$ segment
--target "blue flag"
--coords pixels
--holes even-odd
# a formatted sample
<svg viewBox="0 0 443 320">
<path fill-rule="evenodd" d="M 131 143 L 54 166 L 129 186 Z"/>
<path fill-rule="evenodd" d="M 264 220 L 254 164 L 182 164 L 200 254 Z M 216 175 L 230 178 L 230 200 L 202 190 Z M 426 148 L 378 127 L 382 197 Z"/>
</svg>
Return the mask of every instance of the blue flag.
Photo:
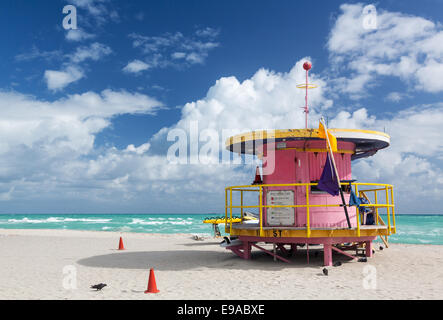
<svg viewBox="0 0 443 320">
<path fill-rule="evenodd" d="M 333 196 L 335 196 L 339 195 L 339 189 L 337 177 L 330 158 L 329 159 L 329 154 L 328 152 L 327 156 L 323 171 L 320 179 L 318 183 L 318 189 L 322 190 L 327 192 Z"/>
<path fill-rule="evenodd" d="M 354 192 L 352 188 L 352 185 L 351 188 L 349 204 L 351 206 L 355 206 L 359 207 L 361 203 L 361 202 L 360 198 L 357 197 Z"/>
</svg>

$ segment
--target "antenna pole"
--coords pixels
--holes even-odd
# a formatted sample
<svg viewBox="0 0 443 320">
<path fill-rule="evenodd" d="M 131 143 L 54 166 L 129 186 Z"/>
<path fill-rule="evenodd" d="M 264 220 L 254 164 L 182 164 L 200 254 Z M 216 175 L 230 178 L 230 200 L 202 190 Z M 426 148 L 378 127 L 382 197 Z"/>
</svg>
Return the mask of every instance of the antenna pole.
<svg viewBox="0 0 443 320">
<path fill-rule="evenodd" d="M 306 87 L 305 104 L 305 127 L 307 130 L 308 126 L 308 115 L 309 111 L 308 102 L 308 70 L 306 70 Z"/>
<path fill-rule="evenodd" d="M 303 65 L 303 67 L 306 72 L 306 82 L 304 86 L 306 88 L 305 103 L 304 111 L 305 113 L 305 128 L 308 129 L 308 116 L 309 112 L 308 101 L 308 89 L 310 89 L 308 79 L 308 75 L 309 71 L 312 67 L 312 64 L 308 61 L 306 61 Z"/>
</svg>

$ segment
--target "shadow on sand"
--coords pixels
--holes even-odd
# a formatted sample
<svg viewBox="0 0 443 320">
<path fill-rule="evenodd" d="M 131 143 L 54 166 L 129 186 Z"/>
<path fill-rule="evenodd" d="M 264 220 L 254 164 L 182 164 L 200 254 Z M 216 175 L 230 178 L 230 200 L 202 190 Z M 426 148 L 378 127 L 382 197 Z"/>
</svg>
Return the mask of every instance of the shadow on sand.
<svg viewBox="0 0 443 320">
<path fill-rule="evenodd" d="M 82 259 L 77 262 L 81 265 L 91 267 L 131 269 L 146 269 L 154 266 L 157 270 L 174 271 L 178 271 L 202 268 L 219 268 L 237 270 L 277 270 L 289 268 L 318 268 L 323 266 L 323 256 L 322 252 L 315 253 L 315 251 L 310 252 L 309 264 L 307 263 L 306 252 L 300 249 L 295 256 L 288 258 L 291 262 L 290 264 L 278 260 L 274 261 L 272 257 L 265 253 L 257 250 L 252 252 L 252 260 L 244 260 L 229 252 L 198 250 L 168 250 L 166 251 L 126 252 L 123 251 L 110 254 L 94 256 Z M 334 255 L 334 261 L 340 261 L 345 262 L 350 259 L 339 255 Z"/>
</svg>

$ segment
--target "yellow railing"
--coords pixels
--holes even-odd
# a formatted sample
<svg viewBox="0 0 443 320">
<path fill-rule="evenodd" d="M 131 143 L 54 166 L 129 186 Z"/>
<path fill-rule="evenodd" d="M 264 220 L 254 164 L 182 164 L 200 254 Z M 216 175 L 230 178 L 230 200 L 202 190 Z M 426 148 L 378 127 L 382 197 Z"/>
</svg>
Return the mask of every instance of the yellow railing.
<svg viewBox="0 0 443 320">
<path fill-rule="evenodd" d="M 380 216 L 379 213 L 379 207 L 373 205 L 368 196 L 367 193 L 372 194 L 375 202 L 373 203 L 378 204 L 378 192 L 384 191 L 385 196 L 387 204 L 390 200 L 393 205 L 391 207 L 387 207 L 387 219 L 388 223 L 387 225 L 389 234 L 396 233 L 395 216 L 395 211 L 393 191 L 393 186 L 388 186 L 390 187 L 371 189 L 363 190 L 359 190 L 359 196 L 367 199 L 369 203 L 364 206 L 373 208 L 376 218 L 376 224 L 386 226 L 386 224 Z M 386 236 L 384 237 L 380 235 L 381 240 L 388 246 L 388 237 Z M 392 221 L 393 223 L 391 227 L 391 211 L 392 213 Z"/>
<path fill-rule="evenodd" d="M 266 184 L 254 185 L 232 186 L 225 188 L 225 231 L 232 234 L 232 227 L 233 209 L 240 209 L 241 218 L 243 222 L 244 214 L 244 209 L 250 209 L 255 208 L 259 210 L 259 224 L 260 236 L 264 236 L 263 221 L 263 208 L 306 208 L 306 236 L 311 238 L 310 213 L 310 208 L 326 207 L 342 207 L 342 204 L 310 204 L 310 187 L 318 185 L 316 183 L 295 183 L 291 184 Z M 388 184 L 366 183 L 343 183 L 340 185 L 354 187 L 355 194 L 364 197 L 368 200 L 369 204 L 360 204 L 360 206 L 373 208 L 375 211 L 376 221 L 376 225 L 385 225 L 379 214 L 380 209 L 386 209 L 387 217 L 388 236 L 396 232 L 395 221 L 394 201 L 393 190 L 393 186 Z M 305 204 L 285 205 L 264 205 L 263 200 L 264 188 L 270 187 L 305 187 L 306 200 Z M 244 205 L 244 192 L 259 192 L 258 205 Z M 356 213 L 356 222 L 357 228 L 354 228 L 356 236 L 360 236 L 361 231 L 360 214 Z M 233 205 L 233 192 L 240 192 L 240 205 Z M 378 191 L 385 191 L 385 203 L 379 203 Z M 366 194 L 373 191 L 374 199 L 373 204 Z M 370 189 L 359 190 L 363 186 Z M 229 216 L 231 222 L 228 221 L 228 208 L 229 210 Z M 393 223 L 391 226 L 391 213 Z"/>
</svg>

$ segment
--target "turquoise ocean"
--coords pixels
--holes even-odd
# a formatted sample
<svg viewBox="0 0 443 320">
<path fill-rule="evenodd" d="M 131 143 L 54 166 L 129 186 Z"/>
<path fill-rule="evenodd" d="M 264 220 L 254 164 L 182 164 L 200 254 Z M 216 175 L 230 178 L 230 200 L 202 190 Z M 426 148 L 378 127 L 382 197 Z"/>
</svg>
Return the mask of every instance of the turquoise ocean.
<svg viewBox="0 0 443 320">
<path fill-rule="evenodd" d="M 212 229 L 211 225 L 201 223 L 205 218 L 218 216 L 209 214 L 0 214 L 0 229 L 59 229 L 74 230 L 107 231 L 169 234 L 180 233 L 206 235 L 212 235 Z M 409 215 L 396 215 L 397 233 L 389 238 L 389 241 L 395 243 L 443 245 L 443 215 Z M 223 231 L 223 225 L 220 225 L 220 230 Z M 388 219 L 382 216 L 385 222 Z"/>
</svg>

